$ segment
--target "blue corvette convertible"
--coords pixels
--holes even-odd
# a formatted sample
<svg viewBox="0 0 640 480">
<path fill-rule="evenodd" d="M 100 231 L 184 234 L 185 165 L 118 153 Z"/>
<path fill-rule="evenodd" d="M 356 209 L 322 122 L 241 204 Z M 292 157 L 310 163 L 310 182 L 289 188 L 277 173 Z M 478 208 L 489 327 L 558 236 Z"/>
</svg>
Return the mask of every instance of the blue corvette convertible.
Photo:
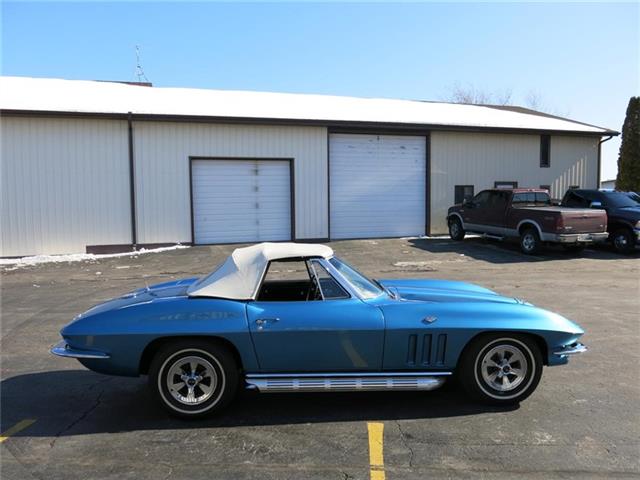
<svg viewBox="0 0 640 480">
<path fill-rule="evenodd" d="M 570 356 L 587 350 L 578 340 L 584 332 L 579 326 L 557 314 L 472 284 L 441 280 L 371 280 L 335 256 L 331 248 L 321 245 L 285 243 L 265 243 L 235 250 L 231 256 L 208 276 L 169 282 L 137 290 L 91 308 L 61 330 L 63 340 L 51 349 L 54 354 L 78 359 L 87 368 L 105 374 L 131 376 L 148 375 L 150 386 L 162 405 L 173 414 L 192 418 L 218 411 L 232 400 L 240 385 L 263 392 L 394 390 L 431 390 L 440 386 L 453 374 L 473 399 L 500 405 L 516 403 L 528 397 L 540 382 L 543 366 L 566 364 Z"/>
</svg>

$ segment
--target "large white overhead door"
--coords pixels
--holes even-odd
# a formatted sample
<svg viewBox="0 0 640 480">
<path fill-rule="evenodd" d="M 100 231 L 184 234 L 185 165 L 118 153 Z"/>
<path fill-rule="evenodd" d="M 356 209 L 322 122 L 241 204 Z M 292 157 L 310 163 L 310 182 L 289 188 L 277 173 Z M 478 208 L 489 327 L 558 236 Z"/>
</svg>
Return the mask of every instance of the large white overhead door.
<svg viewBox="0 0 640 480">
<path fill-rule="evenodd" d="M 192 161 L 192 191 L 194 242 L 200 244 L 291 240 L 292 234 L 291 221 L 291 192 L 290 163 L 286 160 L 240 160 L 206 159 Z"/>
<path fill-rule="evenodd" d="M 330 236 L 335 239 L 348 238 L 416 236 L 425 234 L 426 190 L 426 137 L 417 136 L 344 134 L 331 134 L 330 140 Z"/>
</svg>

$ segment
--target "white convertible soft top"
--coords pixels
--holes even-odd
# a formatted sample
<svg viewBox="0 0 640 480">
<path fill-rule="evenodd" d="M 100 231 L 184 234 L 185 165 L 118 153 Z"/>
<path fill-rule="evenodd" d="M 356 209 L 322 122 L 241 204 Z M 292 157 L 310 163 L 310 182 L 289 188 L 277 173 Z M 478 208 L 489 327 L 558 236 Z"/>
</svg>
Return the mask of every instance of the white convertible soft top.
<svg viewBox="0 0 640 480">
<path fill-rule="evenodd" d="M 235 249 L 223 264 L 216 270 L 192 285 L 187 292 L 189 296 L 211 297 L 244 300 L 255 299 L 258 293 L 259 286 L 269 262 L 273 260 L 301 257 L 319 257 L 328 258 L 333 256 L 333 250 L 327 246 L 319 244 L 272 243 L 262 243 L 248 247 Z"/>
</svg>

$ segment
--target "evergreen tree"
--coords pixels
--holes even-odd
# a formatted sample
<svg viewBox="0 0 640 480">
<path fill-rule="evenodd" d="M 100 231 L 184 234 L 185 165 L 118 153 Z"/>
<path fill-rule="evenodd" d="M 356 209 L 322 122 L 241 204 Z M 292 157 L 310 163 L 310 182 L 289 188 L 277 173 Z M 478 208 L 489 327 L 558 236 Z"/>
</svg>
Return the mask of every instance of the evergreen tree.
<svg viewBox="0 0 640 480">
<path fill-rule="evenodd" d="M 640 97 L 631 97 L 628 106 L 622 132 L 622 139 L 618 162 L 618 174 L 616 180 L 616 189 L 620 190 L 640 192 Z"/>
</svg>

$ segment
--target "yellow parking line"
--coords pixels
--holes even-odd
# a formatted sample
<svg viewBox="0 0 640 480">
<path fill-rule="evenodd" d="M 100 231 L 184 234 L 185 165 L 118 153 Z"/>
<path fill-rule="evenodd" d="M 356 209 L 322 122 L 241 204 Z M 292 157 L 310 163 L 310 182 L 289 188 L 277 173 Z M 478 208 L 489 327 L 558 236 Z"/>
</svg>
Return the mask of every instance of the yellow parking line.
<svg viewBox="0 0 640 480">
<path fill-rule="evenodd" d="M 33 419 L 24 419 L 13 426 L 1 434 L 0 435 L 0 443 L 2 443 L 6 440 L 11 436 L 27 428 L 31 425 L 37 420 Z"/>
<path fill-rule="evenodd" d="M 384 424 L 377 422 L 368 422 L 369 449 L 370 465 L 370 480 L 385 480 L 384 462 L 383 455 L 383 438 Z"/>
</svg>

